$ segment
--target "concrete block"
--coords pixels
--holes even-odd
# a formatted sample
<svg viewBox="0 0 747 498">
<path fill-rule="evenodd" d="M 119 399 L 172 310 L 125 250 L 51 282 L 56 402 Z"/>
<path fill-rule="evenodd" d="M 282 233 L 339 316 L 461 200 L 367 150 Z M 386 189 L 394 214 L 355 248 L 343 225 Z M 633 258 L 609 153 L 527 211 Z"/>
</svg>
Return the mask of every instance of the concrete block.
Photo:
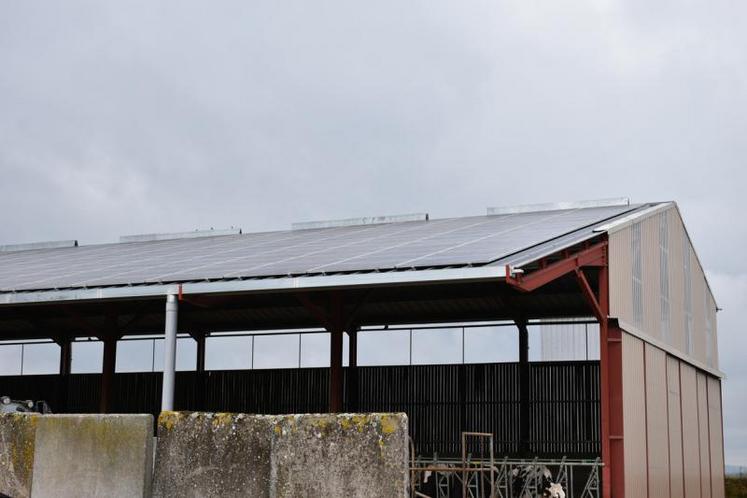
<svg viewBox="0 0 747 498">
<path fill-rule="evenodd" d="M 33 471 L 32 498 L 124 497 L 133 498 L 150 496 L 153 450 L 153 417 L 149 415 L 44 415 L 37 418 L 35 453 Z"/>
<path fill-rule="evenodd" d="M 16 498 L 29 498 L 31 491 L 33 469 L 36 425 L 39 416 L 35 414 L 15 413 L 0 414 L 0 494 Z"/>
<path fill-rule="evenodd" d="M 154 485 L 154 497 L 265 497 L 269 498 L 402 497 L 407 496 L 408 474 L 408 443 L 407 418 L 405 414 L 365 414 L 269 416 L 217 413 L 164 412 L 159 419 Z"/>
</svg>

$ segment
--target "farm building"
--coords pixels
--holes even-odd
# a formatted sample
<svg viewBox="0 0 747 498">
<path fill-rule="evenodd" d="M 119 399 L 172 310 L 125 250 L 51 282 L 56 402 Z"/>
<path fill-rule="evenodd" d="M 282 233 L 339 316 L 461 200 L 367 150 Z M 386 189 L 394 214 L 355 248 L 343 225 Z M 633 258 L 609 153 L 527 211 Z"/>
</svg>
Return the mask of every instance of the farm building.
<svg viewBox="0 0 747 498">
<path fill-rule="evenodd" d="M 498 462 L 544 462 L 577 475 L 576 496 L 633 497 L 721 497 L 724 492 L 723 440 L 716 318 L 717 306 L 676 205 L 670 201 L 636 204 L 615 200 L 489 209 L 485 216 L 438 219 L 415 215 L 298 224 L 288 231 L 245 234 L 235 230 L 128 236 L 113 244 L 79 246 L 76 241 L 0 246 L 0 348 L 19 350 L 20 370 L 0 376 L 0 394 L 19 399 L 44 399 L 55 412 L 157 413 L 163 409 L 282 413 L 400 411 L 408 413 L 415 461 L 441 462 L 460 455 L 463 433 L 488 434 Z M 135 341 L 151 340 L 150 371 L 121 371 L 121 356 Z M 225 369 L 210 348 L 229 339 L 246 347 L 246 364 Z M 32 375 L 23 368 L 35 347 L 55 351 L 55 372 Z M 100 365 L 87 373 L 74 369 L 77 356 L 91 347 L 100 352 Z M 279 367 L 262 361 L 279 351 L 290 360 Z M 313 362 L 303 355 L 313 345 L 323 350 Z M 432 352 L 445 336 L 446 353 Z M 378 362 L 360 361 L 378 352 Z"/>
</svg>

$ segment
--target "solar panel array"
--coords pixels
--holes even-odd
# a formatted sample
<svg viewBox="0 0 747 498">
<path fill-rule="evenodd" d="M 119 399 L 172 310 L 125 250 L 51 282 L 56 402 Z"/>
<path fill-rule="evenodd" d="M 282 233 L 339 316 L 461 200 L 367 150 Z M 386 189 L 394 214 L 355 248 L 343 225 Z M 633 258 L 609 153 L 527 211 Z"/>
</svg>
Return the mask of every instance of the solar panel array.
<svg viewBox="0 0 747 498">
<path fill-rule="evenodd" d="M 110 244 L 0 253 L 0 292 L 142 284 L 380 270 L 415 269 L 450 266 L 476 266 L 505 261 L 507 257 L 537 250 L 541 245 L 559 241 L 566 246 L 592 234 L 593 227 L 645 206 L 614 206 L 420 221 L 384 224 L 273 232 L 185 239 Z"/>
</svg>

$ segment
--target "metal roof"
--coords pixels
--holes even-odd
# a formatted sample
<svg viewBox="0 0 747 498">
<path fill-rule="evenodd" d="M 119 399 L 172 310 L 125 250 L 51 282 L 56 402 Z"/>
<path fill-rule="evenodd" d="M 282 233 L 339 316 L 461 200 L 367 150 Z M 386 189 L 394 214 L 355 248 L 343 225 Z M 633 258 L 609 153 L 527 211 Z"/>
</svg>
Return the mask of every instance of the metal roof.
<svg viewBox="0 0 747 498">
<path fill-rule="evenodd" d="M 210 292 L 214 284 L 222 283 L 222 292 L 250 289 L 271 289 L 334 285 L 392 283 L 414 280 L 433 281 L 501 276 L 503 265 L 521 265 L 599 235 L 600 227 L 606 228 L 666 204 L 655 203 L 571 208 L 481 216 L 269 232 L 29 250 L 0 253 L 0 303 L 96 298 L 164 294 L 163 286 L 187 283 L 196 291 Z"/>
</svg>

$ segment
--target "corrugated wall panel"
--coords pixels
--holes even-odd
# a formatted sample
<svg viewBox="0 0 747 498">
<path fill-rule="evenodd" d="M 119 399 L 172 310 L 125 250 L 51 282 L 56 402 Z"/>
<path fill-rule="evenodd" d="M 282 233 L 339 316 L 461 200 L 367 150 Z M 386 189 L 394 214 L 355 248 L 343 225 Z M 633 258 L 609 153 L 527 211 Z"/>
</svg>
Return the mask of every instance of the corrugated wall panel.
<svg viewBox="0 0 747 498">
<path fill-rule="evenodd" d="M 704 305 L 704 314 L 706 322 L 705 326 L 706 334 L 706 356 L 707 364 L 712 367 L 718 364 L 718 346 L 716 330 L 716 305 L 710 293 L 706 290 L 704 293 L 703 307 Z"/>
<path fill-rule="evenodd" d="M 706 344 L 705 304 L 704 306 L 706 289 L 705 280 L 697 264 L 697 259 L 693 251 L 691 254 L 691 260 L 693 264 L 692 272 L 693 276 L 692 280 L 693 316 L 694 355 L 697 360 L 707 365 Z"/>
<path fill-rule="evenodd" d="M 662 341 L 668 344 L 672 344 L 671 323 L 670 294 L 670 264 L 669 249 L 670 243 L 669 229 L 671 216 L 670 209 L 659 214 L 658 218 L 659 224 L 659 279 L 660 301 L 660 329 Z"/>
<path fill-rule="evenodd" d="M 676 208 L 670 208 L 666 212 L 667 249 L 668 253 L 669 339 L 662 333 L 662 288 L 660 271 L 662 254 L 660 243 L 661 216 L 657 215 L 641 220 L 637 225 L 640 229 L 640 247 L 642 274 L 642 317 L 637 317 L 634 297 L 633 270 L 634 266 L 633 253 L 637 253 L 637 237 L 633 237 L 633 226 L 627 227 L 609 235 L 610 301 L 610 315 L 629 325 L 633 326 L 654 339 L 661 340 L 679 352 L 687 353 L 686 331 L 687 327 L 686 310 L 691 309 L 692 358 L 707 365 L 707 359 L 711 357 L 710 367 L 718 368 L 716 345 L 716 317 L 712 315 L 711 355 L 707 355 L 706 340 L 706 299 L 713 299 L 706 284 L 705 276 L 687 236 L 686 230 Z M 689 255 L 689 279 L 685 278 L 685 254 Z M 686 284 L 689 280 L 691 285 L 688 293 Z M 686 299 L 689 295 L 690 305 L 686 307 Z"/>
<path fill-rule="evenodd" d="M 629 323 L 633 323 L 633 316 L 632 285 L 631 234 L 629 227 L 609 235 L 609 241 L 610 305 L 610 314 Z"/>
<path fill-rule="evenodd" d="M 659 216 L 654 216 L 642 221 L 642 251 L 644 300 L 643 305 L 644 317 L 643 321 L 644 331 L 656 339 L 663 339 L 661 331 L 660 278 L 659 280 L 660 260 L 659 235 Z"/>
<path fill-rule="evenodd" d="M 683 245 L 681 242 L 684 236 L 684 227 L 675 212 L 670 219 L 669 234 L 670 290 L 670 317 L 672 330 L 671 339 L 671 345 L 680 351 L 685 351 L 685 339 L 684 335 L 685 325 L 683 300 L 684 292 L 684 276 L 682 268 L 683 254 Z"/>
<path fill-rule="evenodd" d="M 666 355 L 665 351 L 645 343 L 646 411 L 648 468 L 649 497 L 670 497 L 670 488 L 669 483 L 670 477 L 669 456 L 668 419 L 667 368 Z"/>
<path fill-rule="evenodd" d="M 701 497 L 706 498 L 711 498 L 711 473 L 710 468 L 711 464 L 710 451 L 709 420 L 707 385 L 707 378 L 705 374 L 698 372 L 697 377 L 698 411 L 699 436 L 700 448 L 701 490 Z"/>
<path fill-rule="evenodd" d="M 683 432 L 683 444 L 685 483 L 685 491 L 684 496 L 688 498 L 701 497 L 701 476 L 698 410 L 698 399 L 696 375 L 696 369 L 681 361 L 680 365 L 681 383 L 681 392 Z"/>
<path fill-rule="evenodd" d="M 711 319 L 712 334 L 713 354 L 713 367 L 718 369 L 719 363 L 718 335 L 717 318 L 717 312 L 715 299 L 710 295 L 711 309 L 710 307 Z"/>
<path fill-rule="evenodd" d="M 669 422 L 668 429 L 669 445 L 670 481 L 671 497 L 674 498 L 684 496 L 683 477 L 682 420 L 680 389 L 680 362 L 677 358 L 669 356 L 667 360 L 668 415 Z"/>
<path fill-rule="evenodd" d="M 721 383 L 719 379 L 709 376 L 707 385 L 708 389 L 709 423 L 712 487 L 712 498 L 724 498 L 725 493 L 724 482 L 724 463 L 723 446 L 721 392 Z"/>
<path fill-rule="evenodd" d="M 646 417 L 641 415 L 646 413 L 646 403 L 644 357 L 644 342 L 627 333 L 623 333 L 623 349 L 622 353 L 623 369 L 623 397 L 624 449 L 625 483 L 626 496 L 633 497 L 647 497 Z"/>
</svg>

